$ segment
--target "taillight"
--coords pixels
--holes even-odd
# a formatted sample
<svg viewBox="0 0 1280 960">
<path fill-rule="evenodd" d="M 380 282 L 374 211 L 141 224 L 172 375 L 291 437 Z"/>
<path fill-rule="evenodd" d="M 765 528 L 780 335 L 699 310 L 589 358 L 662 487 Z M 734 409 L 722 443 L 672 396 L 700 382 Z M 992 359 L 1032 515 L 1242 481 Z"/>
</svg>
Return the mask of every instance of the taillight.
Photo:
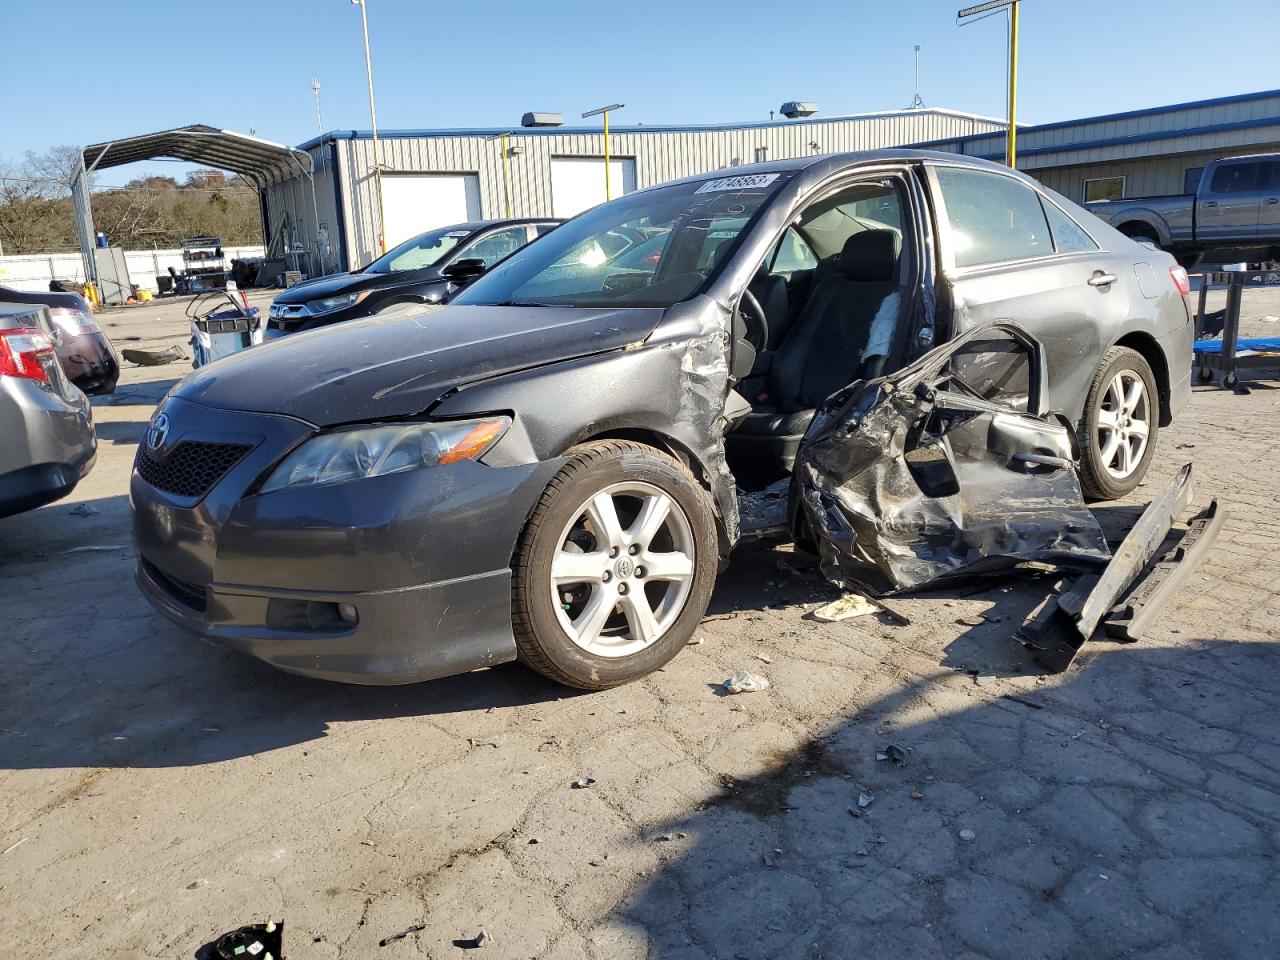
<svg viewBox="0 0 1280 960">
<path fill-rule="evenodd" d="M 69 338 L 97 333 L 100 329 L 93 317 L 84 311 L 72 308 L 53 307 L 49 309 L 50 316 L 56 328 L 65 336 Z"/>
<path fill-rule="evenodd" d="M 1181 266 L 1175 266 L 1170 268 L 1169 272 L 1175 286 L 1181 295 L 1185 297 L 1189 295 L 1191 291 L 1190 281 L 1187 271 Z"/>
<path fill-rule="evenodd" d="M 36 328 L 20 328 L 0 329 L 0 375 L 49 382 L 49 376 L 45 364 L 54 360 L 54 345 L 48 334 Z"/>
</svg>

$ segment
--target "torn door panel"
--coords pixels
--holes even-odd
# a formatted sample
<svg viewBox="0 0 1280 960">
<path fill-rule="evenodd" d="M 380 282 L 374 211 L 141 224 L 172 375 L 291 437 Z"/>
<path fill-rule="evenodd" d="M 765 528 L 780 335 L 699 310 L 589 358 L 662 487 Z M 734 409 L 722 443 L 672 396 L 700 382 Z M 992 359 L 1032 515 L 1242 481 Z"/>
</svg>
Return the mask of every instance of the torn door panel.
<svg viewBox="0 0 1280 960">
<path fill-rule="evenodd" d="M 1072 456 L 1070 432 L 1056 420 L 1042 415 L 1045 382 L 1043 356 L 1038 342 L 1014 323 L 995 323 L 976 328 L 886 379 L 854 384 L 831 399 L 818 414 L 798 455 L 797 474 L 804 511 L 819 542 L 824 571 L 831 581 L 879 594 L 912 590 L 946 577 L 980 574 L 1031 560 L 1084 569 L 1102 566 L 1109 556 L 1103 533 L 1084 504 Z"/>
</svg>

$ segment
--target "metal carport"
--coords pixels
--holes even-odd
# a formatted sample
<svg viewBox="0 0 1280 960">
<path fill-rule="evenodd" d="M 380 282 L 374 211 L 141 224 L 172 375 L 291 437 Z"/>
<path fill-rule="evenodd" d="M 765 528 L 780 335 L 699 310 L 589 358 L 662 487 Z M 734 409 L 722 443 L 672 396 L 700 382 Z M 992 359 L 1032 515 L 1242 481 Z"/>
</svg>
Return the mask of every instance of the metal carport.
<svg viewBox="0 0 1280 960">
<path fill-rule="evenodd" d="M 305 177 L 310 188 L 311 212 L 316 228 L 319 224 L 314 185 L 314 170 L 311 157 L 307 152 L 253 136 L 200 124 L 192 125 L 91 145 L 83 149 L 80 167 L 72 187 L 77 230 L 86 277 L 96 283 L 98 279 L 93 252 L 95 236 L 89 191 L 89 176 L 96 170 L 152 159 L 174 159 L 230 171 L 246 179 L 257 188 L 260 198 L 267 186 L 297 176 Z M 322 262 L 323 254 L 317 249 L 311 252 Z M 316 236 L 318 231 L 313 227 L 309 235 Z M 264 235 L 269 229 L 269 224 L 264 224 Z"/>
</svg>

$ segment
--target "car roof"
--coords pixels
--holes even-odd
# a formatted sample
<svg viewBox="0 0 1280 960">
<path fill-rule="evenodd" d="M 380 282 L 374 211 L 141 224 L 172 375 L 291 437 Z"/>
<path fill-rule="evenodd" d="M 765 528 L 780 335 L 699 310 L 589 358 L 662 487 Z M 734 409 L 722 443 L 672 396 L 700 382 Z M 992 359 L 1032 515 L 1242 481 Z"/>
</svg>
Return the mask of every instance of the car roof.
<svg viewBox="0 0 1280 960">
<path fill-rule="evenodd" d="M 81 295 L 71 292 L 35 291 L 27 291 L 0 285 L 0 301 L 6 301 L 10 303 L 42 304 L 48 306 L 81 308 L 83 300 Z"/>
<path fill-rule="evenodd" d="M 771 173 L 798 172 L 820 164 L 827 165 L 833 169 L 850 168 L 877 163 L 913 161 L 920 162 L 931 160 L 984 169 L 1011 172 L 1005 165 L 975 157 L 955 153 L 904 148 L 887 148 L 872 150 L 811 155 L 722 168 L 655 185 L 659 187 L 717 179 Z"/>
<path fill-rule="evenodd" d="M 497 218 L 493 219 L 473 221 L 443 226 L 422 232 L 428 233 L 440 230 L 467 230 L 473 232 L 497 226 L 548 223 L 563 223 L 565 218 L 549 217 Z"/>
</svg>

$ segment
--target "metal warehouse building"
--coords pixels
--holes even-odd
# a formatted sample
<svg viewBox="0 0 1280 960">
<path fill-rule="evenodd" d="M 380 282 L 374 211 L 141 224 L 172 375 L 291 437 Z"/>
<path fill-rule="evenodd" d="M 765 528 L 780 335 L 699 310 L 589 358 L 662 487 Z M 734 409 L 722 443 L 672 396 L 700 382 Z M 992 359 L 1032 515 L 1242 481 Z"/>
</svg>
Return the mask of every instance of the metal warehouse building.
<svg viewBox="0 0 1280 960">
<path fill-rule="evenodd" d="M 604 141 L 601 129 L 499 129 L 379 131 L 387 247 L 435 226 L 506 216 L 508 205 L 512 216 L 570 216 L 604 200 Z M 948 138 L 958 143 L 968 136 L 1005 129 L 1003 121 L 945 109 L 921 109 L 831 118 L 726 125 L 613 127 L 609 138 L 612 196 L 686 176 L 741 164 L 811 154 L 869 149 Z M 264 220 L 269 238 L 283 227 L 293 249 L 317 250 L 314 216 L 318 216 L 325 272 L 365 265 L 379 253 L 373 141 L 366 131 L 329 132 L 298 147 L 312 157 L 317 215 L 312 213 L 311 181 L 302 175 L 279 181 L 263 190 Z M 506 158 L 498 135 L 509 133 Z"/>
<path fill-rule="evenodd" d="M 1094 117 L 1080 120 L 1018 127 L 1018 168 L 1076 202 L 1194 192 L 1202 169 L 1211 160 L 1233 155 L 1280 151 L 1280 89 Z M 1004 158 L 1004 136 L 989 134 L 929 142 L 919 146 L 996 160 Z"/>
<path fill-rule="evenodd" d="M 599 129 L 407 130 L 380 133 L 387 246 L 432 227 L 469 220 L 513 216 L 570 216 L 604 199 L 604 139 Z M 1185 192 L 1206 162 L 1222 156 L 1280 150 L 1280 92 L 1276 90 L 1019 128 L 1019 167 L 1075 201 Z M 690 175 L 763 160 L 812 154 L 908 145 L 1003 160 L 1004 122 L 954 110 L 929 108 L 828 118 L 724 125 L 614 127 L 610 138 L 612 195 Z M 380 251 L 372 140 L 366 131 L 329 132 L 297 148 L 311 157 L 314 197 L 310 177 L 300 175 L 270 183 L 262 192 L 267 237 L 282 231 L 292 249 L 307 251 L 320 273 L 369 263 Z"/>
</svg>

